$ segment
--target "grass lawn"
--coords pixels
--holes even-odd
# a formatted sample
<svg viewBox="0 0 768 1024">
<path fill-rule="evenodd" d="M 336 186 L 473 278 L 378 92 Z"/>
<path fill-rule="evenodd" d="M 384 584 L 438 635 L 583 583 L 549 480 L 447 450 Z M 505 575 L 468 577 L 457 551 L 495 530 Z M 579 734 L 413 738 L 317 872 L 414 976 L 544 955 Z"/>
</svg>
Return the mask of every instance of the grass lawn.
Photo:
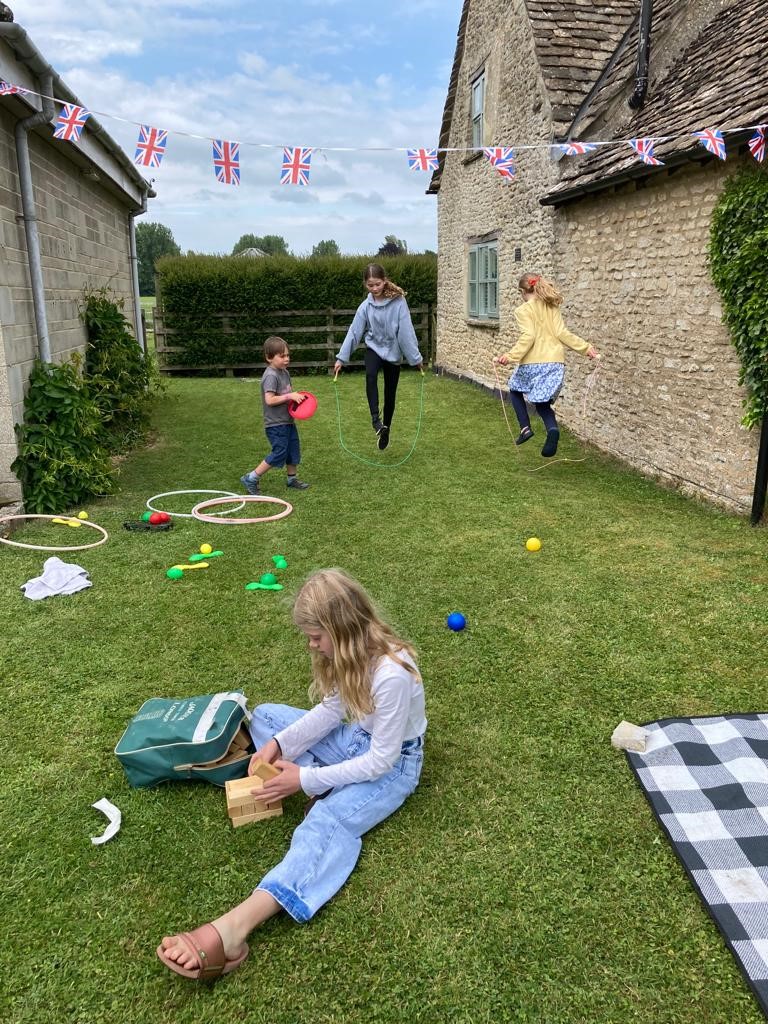
<svg viewBox="0 0 768 1024">
<path fill-rule="evenodd" d="M 167 534 L 123 531 L 154 493 L 185 488 L 240 489 L 239 477 L 265 454 L 257 380 L 174 380 L 157 406 L 155 443 L 122 464 L 121 493 L 86 508 L 111 534 L 106 546 L 59 556 L 90 571 L 93 588 L 33 604 L 21 595 L 20 584 L 41 572 L 46 553 L 0 547 L 0 599 L 4 622 L 1 815 L 4 941 L 0 947 L 0 1020 L 15 1024 L 146 1024 L 442 1022 L 568 1024 L 759 1024 L 763 1016 L 609 738 L 618 721 L 765 709 L 767 534 L 739 520 L 658 488 L 594 453 L 582 464 L 559 464 L 534 475 L 540 438 L 518 450 L 510 443 L 497 401 L 469 386 L 427 376 L 423 430 L 413 457 L 397 469 L 377 469 L 353 460 L 339 448 L 332 383 L 326 377 L 295 380 L 320 398 L 319 414 L 302 425 L 304 494 L 285 490 L 283 473 L 272 471 L 264 490 L 293 499 L 294 515 L 276 524 L 226 528 L 179 518 Z M 286 848 L 304 801 L 287 800 L 285 816 L 232 831 L 221 791 L 203 784 L 175 784 L 148 791 L 130 790 L 112 748 L 144 699 L 242 688 L 250 699 L 305 704 L 309 665 L 304 639 L 289 625 L 288 597 L 307 572 L 337 564 L 358 576 L 420 653 L 430 720 L 422 785 L 403 809 L 366 839 L 358 868 L 343 891 L 305 927 L 280 916 L 254 935 L 247 964 L 209 990 L 171 976 L 153 956 L 162 934 L 203 923 L 245 896 Z M 403 376 L 391 448 L 375 454 L 359 375 L 338 384 L 347 447 L 387 465 L 403 457 L 414 434 L 420 378 Z M 210 541 L 226 553 L 207 569 L 171 583 L 164 571 Z M 90 845 L 106 821 L 89 805 L 105 795 L 123 811 L 123 831 L 103 848 Z M 284 594 L 245 591 L 280 552 L 288 558 Z M 16 536 L 32 543 L 86 543 L 85 531 L 34 525 Z M 466 614 L 468 629 L 451 634 L 444 620 L 453 609 Z M 179 497 L 161 507 L 188 512 L 191 499 Z M 523 546 L 532 534 L 544 543 L 535 555 Z M 580 455 L 580 445 L 566 438 L 564 454 Z"/>
</svg>

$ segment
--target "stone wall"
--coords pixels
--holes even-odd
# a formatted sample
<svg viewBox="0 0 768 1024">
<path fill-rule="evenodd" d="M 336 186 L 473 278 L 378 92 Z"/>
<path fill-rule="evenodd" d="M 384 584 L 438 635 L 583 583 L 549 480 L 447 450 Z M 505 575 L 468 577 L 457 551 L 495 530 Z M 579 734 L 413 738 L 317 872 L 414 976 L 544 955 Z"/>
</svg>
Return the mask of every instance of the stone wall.
<svg viewBox="0 0 768 1024">
<path fill-rule="evenodd" d="M 553 212 L 539 205 L 538 198 L 557 178 L 557 171 L 547 151 L 518 152 L 517 177 L 507 184 L 481 154 L 447 153 L 438 196 L 438 328 L 437 363 L 446 369 L 479 379 L 489 379 L 492 356 L 502 351 L 509 337 L 501 337 L 518 300 L 517 281 L 522 272 L 532 267 L 552 272 Z M 544 87 L 534 55 L 533 40 L 522 0 L 500 5 L 492 0 L 473 0 L 469 17 L 451 130 L 450 147 L 471 147 L 470 82 L 479 68 L 486 67 L 485 145 L 501 145 L 522 138 L 550 142 L 551 117 Z M 488 234 L 498 238 L 499 321 L 472 321 L 468 315 L 468 252 L 471 243 Z"/>
<path fill-rule="evenodd" d="M 85 347 L 85 330 L 78 316 L 83 287 L 108 285 L 118 295 L 125 298 L 127 311 L 133 309 L 129 252 L 129 210 L 118 198 L 99 183 L 84 177 L 79 167 L 67 158 L 67 142 L 52 142 L 32 132 L 29 141 L 45 288 L 49 332 L 54 360 L 58 361 Z M 0 502 L 14 500 L 20 496 L 20 488 L 9 467 L 17 452 L 13 425 L 23 418 L 24 389 L 37 352 L 37 344 L 25 238 L 22 220 L 14 136 L 14 119 L 0 108 Z"/>
<path fill-rule="evenodd" d="M 563 310 L 571 329 L 594 342 L 604 357 L 590 391 L 584 416 L 584 381 L 592 366 L 576 355 L 568 355 L 568 383 L 559 406 L 565 422 L 579 434 L 641 470 L 736 511 L 747 512 L 751 504 L 758 444 L 757 433 L 740 427 L 744 390 L 737 385 L 740 364 L 723 322 L 719 297 L 709 275 L 706 256 L 712 212 L 727 176 L 739 165 L 735 156 L 725 163 L 692 164 L 670 176 L 659 172 L 638 188 L 633 184 L 564 206 L 556 214 L 555 269 L 566 298 Z"/>
<path fill-rule="evenodd" d="M 460 153 L 447 154 L 438 197 L 439 256 L 437 366 L 490 387 L 495 385 L 491 357 L 511 347 L 515 340 L 513 310 L 519 301 L 516 282 L 523 271 L 536 270 L 554 277 L 565 294 L 563 313 L 571 329 L 593 342 L 605 356 L 587 391 L 585 384 L 593 365 L 575 354 L 567 355 L 568 380 L 557 409 L 564 422 L 579 435 L 644 472 L 735 511 L 748 512 L 751 503 L 758 437 L 740 426 L 744 393 L 738 384 L 739 363 L 721 319 L 719 299 L 706 267 L 706 253 L 711 215 L 727 174 L 734 172 L 738 159 L 690 166 L 671 175 L 662 173 L 552 210 L 538 201 L 558 179 L 558 165 L 544 149 L 518 152 L 518 174 L 513 184 L 503 184 L 484 158 L 475 161 Z M 488 73 L 488 144 L 551 140 L 551 114 L 534 56 L 527 15 L 520 1 L 501 6 L 488 0 L 472 0 L 449 146 L 470 146 L 470 78 L 484 62 Z M 468 248 L 481 235 L 498 236 L 499 321 L 488 325 L 471 321 L 467 314 Z"/>
</svg>

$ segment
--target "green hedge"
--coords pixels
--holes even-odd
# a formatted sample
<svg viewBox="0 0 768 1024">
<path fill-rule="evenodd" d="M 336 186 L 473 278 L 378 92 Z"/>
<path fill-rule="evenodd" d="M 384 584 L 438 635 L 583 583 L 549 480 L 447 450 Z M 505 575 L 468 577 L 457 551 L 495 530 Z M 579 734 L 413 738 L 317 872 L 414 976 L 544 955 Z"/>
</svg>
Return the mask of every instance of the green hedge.
<svg viewBox="0 0 768 1024">
<path fill-rule="evenodd" d="M 176 332 L 171 343 L 184 349 L 173 355 L 173 364 L 187 366 L 238 365 L 261 361 L 264 336 L 274 332 L 274 319 L 264 315 L 273 311 L 337 309 L 355 309 L 365 296 L 362 275 L 370 257 L 337 257 L 315 258 L 277 257 L 254 258 L 219 256 L 169 256 L 157 261 L 158 298 L 166 327 Z M 437 262 L 435 256 L 419 255 L 378 259 L 391 279 L 405 290 L 411 307 L 437 302 Z M 228 334 L 217 315 L 223 312 L 232 315 Z M 302 359 L 301 346 L 288 337 L 295 360 Z M 317 335 L 304 335 L 304 341 L 325 341 L 325 333 L 320 329 Z M 306 352 L 307 358 L 319 358 L 318 353 Z"/>
</svg>

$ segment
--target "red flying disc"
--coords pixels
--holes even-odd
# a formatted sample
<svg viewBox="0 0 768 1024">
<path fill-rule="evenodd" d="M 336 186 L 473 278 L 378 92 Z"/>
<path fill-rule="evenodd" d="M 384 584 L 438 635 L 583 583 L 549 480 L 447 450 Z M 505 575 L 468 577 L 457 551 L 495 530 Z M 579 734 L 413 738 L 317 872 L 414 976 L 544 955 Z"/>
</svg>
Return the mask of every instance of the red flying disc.
<svg viewBox="0 0 768 1024">
<path fill-rule="evenodd" d="M 295 419 L 304 420 L 313 416 L 317 408 L 317 399 L 313 394 L 305 391 L 298 392 L 305 396 L 304 400 L 299 404 L 293 401 L 289 403 L 288 410 L 290 415 Z"/>
</svg>

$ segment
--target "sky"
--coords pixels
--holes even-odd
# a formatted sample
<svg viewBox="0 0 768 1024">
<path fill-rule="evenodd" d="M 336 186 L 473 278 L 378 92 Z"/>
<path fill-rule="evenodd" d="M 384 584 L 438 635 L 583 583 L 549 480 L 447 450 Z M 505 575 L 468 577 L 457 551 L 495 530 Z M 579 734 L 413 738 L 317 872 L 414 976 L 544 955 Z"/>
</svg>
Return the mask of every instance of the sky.
<svg viewBox="0 0 768 1024">
<path fill-rule="evenodd" d="M 243 233 L 283 235 L 293 253 L 306 254 L 320 239 L 335 239 L 344 253 L 374 253 L 389 233 L 405 240 L 412 252 L 437 248 L 436 197 L 424 195 L 430 174 L 409 170 L 405 153 L 393 149 L 437 146 L 463 0 L 387 0 L 377 3 L 343 0 L 80 0 L 74 18 L 72 0 L 6 0 L 33 43 L 82 102 L 133 160 L 139 123 L 169 130 L 167 153 L 159 169 L 141 169 L 157 192 L 144 219 L 168 225 L 182 250 L 228 254 Z M 209 137 L 240 142 L 241 186 L 222 185 L 215 179 Z M 282 146 L 313 147 L 309 187 L 280 185 Z M 351 147 L 353 152 L 335 152 L 325 147 Z M 273 145 L 274 149 L 246 146 L 246 142 Z"/>
</svg>

